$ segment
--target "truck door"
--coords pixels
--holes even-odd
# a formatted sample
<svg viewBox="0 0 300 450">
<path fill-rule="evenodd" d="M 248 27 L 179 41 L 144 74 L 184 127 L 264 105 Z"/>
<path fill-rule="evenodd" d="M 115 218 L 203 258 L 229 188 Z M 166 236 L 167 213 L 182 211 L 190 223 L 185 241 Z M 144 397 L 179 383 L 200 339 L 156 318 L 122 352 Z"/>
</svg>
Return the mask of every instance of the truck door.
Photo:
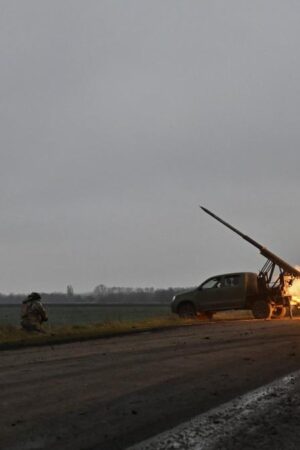
<svg viewBox="0 0 300 450">
<path fill-rule="evenodd" d="M 213 311 L 218 309 L 218 305 L 220 300 L 220 294 L 222 290 L 222 283 L 221 276 L 217 276 L 207 280 L 199 287 L 196 299 L 197 309 L 201 311 Z"/>
<path fill-rule="evenodd" d="M 220 308 L 227 309 L 239 309 L 245 307 L 245 286 L 243 274 L 230 274 L 222 276 L 222 295 L 220 296 L 220 300 L 219 304 Z"/>
</svg>

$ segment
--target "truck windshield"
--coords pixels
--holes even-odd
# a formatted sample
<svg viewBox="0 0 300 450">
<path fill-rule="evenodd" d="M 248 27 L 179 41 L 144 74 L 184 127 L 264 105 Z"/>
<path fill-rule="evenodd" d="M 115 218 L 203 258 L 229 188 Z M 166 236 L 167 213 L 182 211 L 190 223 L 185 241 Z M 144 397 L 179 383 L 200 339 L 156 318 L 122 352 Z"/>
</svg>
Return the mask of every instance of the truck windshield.
<svg viewBox="0 0 300 450">
<path fill-rule="evenodd" d="M 218 277 L 214 277 L 216 278 L 212 278 L 204 282 L 200 287 L 202 289 L 206 289 L 217 288 L 221 287 L 221 279 Z"/>
</svg>

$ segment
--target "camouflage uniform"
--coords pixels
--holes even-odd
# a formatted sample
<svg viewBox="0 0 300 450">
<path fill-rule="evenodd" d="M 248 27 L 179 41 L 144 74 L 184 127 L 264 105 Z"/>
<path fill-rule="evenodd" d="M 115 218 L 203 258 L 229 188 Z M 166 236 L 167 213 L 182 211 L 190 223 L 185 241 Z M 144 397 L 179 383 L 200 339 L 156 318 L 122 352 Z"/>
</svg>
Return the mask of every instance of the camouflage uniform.
<svg viewBox="0 0 300 450">
<path fill-rule="evenodd" d="M 21 325 L 25 330 L 30 331 L 37 331 L 42 332 L 42 326 L 41 328 L 42 323 L 48 321 L 47 313 L 41 302 L 41 296 L 37 293 L 33 293 L 28 296 L 26 300 L 23 301 L 21 313 Z"/>
</svg>

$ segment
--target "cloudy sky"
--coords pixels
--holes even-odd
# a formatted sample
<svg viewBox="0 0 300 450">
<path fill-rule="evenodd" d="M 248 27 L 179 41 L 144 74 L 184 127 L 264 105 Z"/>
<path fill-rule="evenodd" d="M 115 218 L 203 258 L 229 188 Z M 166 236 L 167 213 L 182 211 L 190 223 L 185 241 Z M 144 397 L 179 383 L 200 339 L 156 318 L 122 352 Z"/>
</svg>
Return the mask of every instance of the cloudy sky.
<svg viewBox="0 0 300 450">
<path fill-rule="evenodd" d="M 98 284 L 133 286 L 192 286 L 211 275 L 234 270 L 257 270 L 264 261 L 255 249 L 201 211 L 197 205 L 201 203 L 293 264 L 300 263 L 300 221 L 299 192 L 300 152 L 300 58 L 300 3 L 295 0 L 81 0 L 0 0 L 0 200 L 1 210 L 0 233 L 0 292 L 63 291 L 71 283 L 76 292 L 90 291 Z"/>
</svg>

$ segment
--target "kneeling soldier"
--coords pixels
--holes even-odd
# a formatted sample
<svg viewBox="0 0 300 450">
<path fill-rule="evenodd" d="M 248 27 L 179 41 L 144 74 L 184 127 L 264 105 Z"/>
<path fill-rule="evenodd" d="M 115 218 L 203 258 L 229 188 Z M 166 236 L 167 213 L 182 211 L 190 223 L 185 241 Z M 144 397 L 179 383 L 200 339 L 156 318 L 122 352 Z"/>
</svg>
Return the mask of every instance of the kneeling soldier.
<svg viewBox="0 0 300 450">
<path fill-rule="evenodd" d="M 36 331 L 41 332 L 43 331 L 41 325 L 48 320 L 47 313 L 41 302 L 41 297 L 37 292 L 32 292 L 23 302 L 22 306 L 21 315 L 21 325 L 25 330 L 30 331 Z"/>
</svg>

